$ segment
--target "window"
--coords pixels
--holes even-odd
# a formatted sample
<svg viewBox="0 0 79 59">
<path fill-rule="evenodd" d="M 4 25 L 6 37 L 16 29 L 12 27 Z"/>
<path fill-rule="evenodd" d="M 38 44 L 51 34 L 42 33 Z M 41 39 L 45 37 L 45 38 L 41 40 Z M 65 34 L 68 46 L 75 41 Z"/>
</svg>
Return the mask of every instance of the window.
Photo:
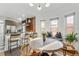
<svg viewBox="0 0 79 59">
<path fill-rule="evenodd" d="M 66 24 L 67 28 L 66 31 L 67 29 L 67 34 L 69 34 L 73 32 L 74 32 L 74 25 L 73 27 L 74 23 L 74 14 L 70 15 L 66 17 L 67 25 Z"/>
<path fill-rule="evenodd" d="M 45 20 L 41 20 L 41 31 L 45 31 Z"/>
<path fill-rule="evenodd" d="M 58 18 L 54 18 L 56 19 L 51 19 L 50 24 L 50 29 L 52 33 L 53 36 L 55 36 L 58 31 Z"/>
</svg>

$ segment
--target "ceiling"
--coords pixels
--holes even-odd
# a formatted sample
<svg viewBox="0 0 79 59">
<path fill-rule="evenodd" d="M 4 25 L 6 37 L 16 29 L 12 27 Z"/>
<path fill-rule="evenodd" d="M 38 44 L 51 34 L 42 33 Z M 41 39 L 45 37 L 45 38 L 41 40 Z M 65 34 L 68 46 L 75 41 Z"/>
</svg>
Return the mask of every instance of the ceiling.
<svg viewBox="0 0 79 59">
<path fill-rule="evenodd" d="M 79 4 L 75 3 L 75 4 L 70 3 L 72 4 L 64 3 L 54 3 L 50 4 L 50 6 L 46 8 L 45 6 L 44 8 L 44 6 L 41 2 L 42 7 L 43 5 L 43 9 L 41 11 L 37 10 L 36 6 L 39 4 L 35 4 L 35 6 L 31 7 L 30 7 L 28 3 L 0 3 L 0 16 L 5 16 L 15 18 L 21 18 L 23 14 L 25 17 L 38 16 L 46 17 L 51 15 L 50 14 L 54 15 L 52 14 L 56 12 L 60 12 L 60 10 L 63 10 L 68 9 L 69 6 L 69 8 L 71 7 L 75 8 L 73 7 L 78 7 L 79 5 Z"/>
</svg>

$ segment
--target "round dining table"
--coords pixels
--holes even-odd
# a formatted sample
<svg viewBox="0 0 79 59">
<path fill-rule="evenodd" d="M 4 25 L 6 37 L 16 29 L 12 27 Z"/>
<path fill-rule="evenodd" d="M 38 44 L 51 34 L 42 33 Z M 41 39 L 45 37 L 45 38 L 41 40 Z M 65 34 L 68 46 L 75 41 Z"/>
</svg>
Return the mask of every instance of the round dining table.
<svg viewBox="0 0 79 59">
<path fill-rule="evenodd" d="M 63 47 L 63 43 L 62 42 L 55 39 L 49 38 L 48 37 L 44 43 L 42 38 L 36 38 L 31 41 L 29 43 L 32 48 L 33 49 L 46 50 L 54 50 L 52 51 L 57 50 Z"/>
</svg>

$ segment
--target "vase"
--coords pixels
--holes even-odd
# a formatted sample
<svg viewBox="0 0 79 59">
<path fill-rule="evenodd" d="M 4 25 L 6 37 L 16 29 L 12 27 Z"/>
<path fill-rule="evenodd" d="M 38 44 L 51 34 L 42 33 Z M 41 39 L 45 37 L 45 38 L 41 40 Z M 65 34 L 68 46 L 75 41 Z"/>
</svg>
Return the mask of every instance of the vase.
<svg viewBox="0 0 79 59">
<path fill-rule="evenodd" d="M 47 41 L 46 40 L 46 36 L 47 35 L 43 34 L 43 42 Z"/>
</svg>

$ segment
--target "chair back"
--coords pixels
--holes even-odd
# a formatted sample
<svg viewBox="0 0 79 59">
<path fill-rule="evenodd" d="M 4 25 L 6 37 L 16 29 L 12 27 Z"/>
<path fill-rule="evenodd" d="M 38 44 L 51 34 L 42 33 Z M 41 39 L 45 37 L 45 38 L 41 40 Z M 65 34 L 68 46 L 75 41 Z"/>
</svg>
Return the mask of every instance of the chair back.
<svg viewBox="0 0 79 59">
<path fill-rule="evenodd" d="M 21 47 L 21 52 L 22 56 L 28 56 L 30 53 L 30 49 L 29 44 L 23 44 Z"/>
</svg>

